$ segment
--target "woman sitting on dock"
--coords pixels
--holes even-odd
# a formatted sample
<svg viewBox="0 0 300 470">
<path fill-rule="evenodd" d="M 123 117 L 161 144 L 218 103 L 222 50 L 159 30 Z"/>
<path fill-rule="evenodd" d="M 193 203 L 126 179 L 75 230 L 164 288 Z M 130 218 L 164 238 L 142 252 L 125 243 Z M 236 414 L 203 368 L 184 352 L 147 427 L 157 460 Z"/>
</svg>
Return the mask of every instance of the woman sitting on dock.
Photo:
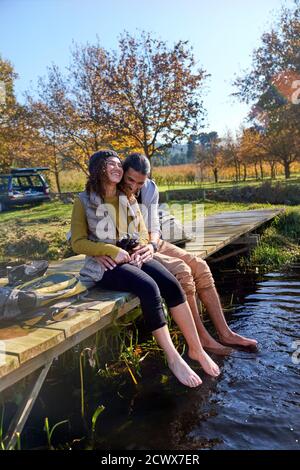
<svg viewBox="0 0 300 470">
<path fill-rule="evenodd" d="M 122 163 L 117 153 L 109 150 L 97 152 L 91 156 L 89 164 L 89 176 L 85 191 L 81 193 L 74 203 L 71 226 L 72 237 L 71 241 L 74 252 L 86 255 L 85 263 L 80 273 L 82 281 L 89 287 L 96 285 L 102 288 L 117 291 L 131 292 L 139 297 L 146 327 L 151 332 L 166 355 L 169 367 L 180 382 L 189 387 L 196 387 L 202 383 L 201 379 L 182 358 L 176 349 L 170 336 L 161 301 L 163 296 L 172 316 L 182 332 L 187 342 L 189 349 L 188 353 L 190 358 L 199 362 L 206 373 L 215 377 L 220 374 L 218 366 L 207 354 L 202 347 L 186 297 L 177 279 L 155 259 L 142 263 L 140 256 L 129 252 L 122 247 L 121 241 L 124 236 L 137 237 L 140 245 L 149 243 L 147 230 L 137 202 L 134 196 L 129 198 L 117 188 L 123 176 Z M 98 255 L 107 255 L 114 259 L 117 266 L 113 269 L 106 269 L 96 260 Z"/>
</svg>

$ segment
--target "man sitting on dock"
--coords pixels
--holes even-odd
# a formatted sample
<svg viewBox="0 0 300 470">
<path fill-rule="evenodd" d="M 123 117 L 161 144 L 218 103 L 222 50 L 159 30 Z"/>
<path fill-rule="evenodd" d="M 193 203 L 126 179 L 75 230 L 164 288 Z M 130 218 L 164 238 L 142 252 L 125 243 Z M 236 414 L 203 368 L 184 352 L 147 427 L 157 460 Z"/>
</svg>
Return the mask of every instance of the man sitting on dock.
<svg viewBox="0 0 300 470">
<path fill-rule="evenodd" d="M 150 162 L 143 154 L 135 153 L 127 156 L 123 164 L 124 173 L 123 182 L 123 189 L 128 194 L 134 194 L 147 211 L 146 223 L 149 233 L 149 244 L 136 249 L 144 262 L 153 258 L 159 261 L 178 279 L 186 294 L 203 348 L 220 355 L 227 355 L 232 350 L 227 346 L 257 347 L 257 341 L 234 333 L 229 327 L 224 316 L 222 308 L 211 271 L 206 261 L 167 241 L 161 239 L 158 208 L 159 192 L 155 182 L 148 177 L 150 173 Z M 210 335 L 202 323 L 198 309 L 196 298 L 196 292 L 205 307 L 216 329 L 221 344 Z M 110 257 L 98 257 L 98 261 L 108 268 L 114 267 L 115 263 Z"/>
</svg>

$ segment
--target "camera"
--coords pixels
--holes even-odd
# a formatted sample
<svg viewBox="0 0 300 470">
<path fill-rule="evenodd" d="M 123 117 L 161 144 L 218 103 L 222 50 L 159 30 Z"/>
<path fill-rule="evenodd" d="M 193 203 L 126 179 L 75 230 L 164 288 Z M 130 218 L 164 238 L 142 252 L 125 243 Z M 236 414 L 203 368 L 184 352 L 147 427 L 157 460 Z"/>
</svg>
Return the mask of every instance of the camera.
<svg viewBox="0 0 300 470">
<path fill-rule="evenodd" d="M 126 235 L 121 238 L 121 239 L 117 241 L 116 246 L 117 246 L 125 250 L 130 254 L 132 253 L 133 248 L 134 248 L 139 245 L 139 238 L 138 238 L 133 235 L 126 234 Z"/>
</svg>

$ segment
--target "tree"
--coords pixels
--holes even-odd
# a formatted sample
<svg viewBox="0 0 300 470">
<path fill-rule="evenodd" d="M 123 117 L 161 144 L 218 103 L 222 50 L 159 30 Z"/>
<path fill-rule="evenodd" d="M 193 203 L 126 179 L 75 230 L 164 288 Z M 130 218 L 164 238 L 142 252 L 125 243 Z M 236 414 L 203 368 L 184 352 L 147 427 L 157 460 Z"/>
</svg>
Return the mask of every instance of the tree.
<svg viewBox="0 0 300 470">
<path fill-rule="evenodd" d="M 240 161 L 244 168 L 244 180 L 246 180 L 247 172 L 247 165 L 252 164 L 254 165 L 256 178 L 257 180 L 259 177 L 258 172 L 257 165 L 259 165 L 260 173 L 260 178 L 263 179 L 264 177 L 263 167 L 263 163 L 267 158 L 267 150 L 264 141 L 263 135 L 253 126 L 247 129 L 243 129 L 242 134 L 239 139 L 238 152 L 240 159 Z M 274 176 L 274 166 L 277 160 L 273 159 L 275 160 L 270 161 L 271 171 Z"/>
<path fill-rule="evenodd" d="M 197 161 L 201 164 L 209 167 L 212 169 L 214 177 L 216 183 L 218 183 L 219 170 L 221 166 L 222 161 L 220 144 L 220 140 L 218 136 L 217 132 L 212 132 L 208 133 L 201 133 L 198 138 L 200 145 L 199 150 L 197 156 Z"/>
<path fill-rule="evenodd" d="M 188 140 L 187 151 L 186 157 L 186 161 L 190 163 L 195 161 L 196 160 L 197 148 L 197 144 L 196 144 L 198 137 L 197 135 L 191 135 Z"/>
<path fill-rule="evenodd" d="M 293 107 L 294 108 L 288 107 L 279 108 L 276 112 L 272 112 L 272 122 L 266 131 L 262 140 L 264 148 L 270 156 L 278 162 L 284 167 L 285 178 L 289 180 L 291 173 L 291 164 L 300 160 L 300 130 L 298 116 L 298 109 Z"/>
<path fill-rule="evenodd" d="M 128 149 L 137 150 L 132 139 L 117 134 L 110 121 L 110 108 L 107 76 L 109 72 L 107 52 L 98 44 L 81 46 L 75 44 L 71 53 L 71 63 L 65 75 L 55 64 L 48 68 L 48 77 L 39 79 L 36 95 L 27 95 L 27 104 L 29 112 L 34 118 L 32 122 L 38 130 L 48 150 L 49 160 L 49 165 L 55 175 L 57 186 L 59 190 L 59 173 L 68 166 L 75 167 L 86 173 L 88 160 L 91 154 L 103 148 L 122 149 L 125 153 Z"/>
<path fill-rule="evenodd" d="M 255 102 L 264 110 L 271 110 L 286 102 L 287 92 L 284 92 L 284 81 L 290 77 L 299 78 L 300 68 L 300 59 L 299 55 L 300 45 L 300 4 L 299 0 L 294 1 L 295 6 L 291 9 L 283 8 L 277 22 L 270 31 L 263 34 L 261 38 L 261 46 L 253 51 L 251 71 L 245 71 L 241 77 L 237 77 L 234 83 L 237 89 L 234 95 L 244 102 L 251 103 Z M 296 90 L 291 88 L 288 92 L 290 97 L 294 100 Z"/>
<path fill-rule="evenodd" d="M 17 76 L 10 62 L 1 58 L 0 55 L 0 79 L 1 89 L 0 112 L 0 167 L 1 171 L 7 171 L 19 159 L 25 160 L 24 151 L 27 144 L 27 138 L 30 134 L 24 119 L 26 114 L 24 108 L 17 102 L 14 91 L 14 82 Z"/>
<path fill-rule="evenodd" d="M 201 96 L 203 82 L 207 75 L 204 70 L 195 70 L 195 59 L 187 41 L 179 41 L 172 48 L 168 48 L 166 43 L 153 37 L 148 33 L 143 32 L 139 38 L 135 38 L 126 33 L 119 39 L 119 53 L 110 53 L 110 72 L 108 76 L 108 89 L 110 93 L 110 118 L 111 126 L 119 134 L 133 139 L 137 145 L 149 159 L 156 153 L 180 141 L 192 131 L 196 131 L 199 127 L 203 118 L 203 107 Z"/>
<path fill-rule="evenodd" d="M 73 47 L 70 65 L 66 73 L 62 73 L 56 65 L 49 67 L 47 77 L 39 80 L 36 94 L 27 96 L 27 109 L 31 118 L 31 123 L 41 137 L 48 149 L 49 163 L 55 172 L 58 186 L 59 158 L 63 166 L 68 163 L 86 172 L 88 159 L 92 153 L 104 147 L 110 147 L 123 153 L 130 151 L 143 151 L 149 159 L 154 155 L 161 155 L 175 143 L 181 141 L 202 123 L 203 107 L 201 99 L 202 83 L 206 77 L 205 70 L 195 70 L 195 60 L 187 42 L 180 41 L 171 49 L 162 41 L 152 38 L 150 34 L 143 33 L 137 40 L 126 33 L 120 39 L 118 52 L 107 52 L 99 44 Z"/>
<path fill-rule="evenodd" d="M 254 102 L 255 106 L 250 114 L 250 119 L 262 126 L 269 152 L 273 152 L 278 162 L 284 166 L 286 179 L 290 177 L 290 164 L 300 159 L 300 155 L 297 147 L 299 140 L 300 118 L 299 100 L 300 92 L 300 4 L 299 0 L 295 0 L 293 9 L 283 8 L 277 22 L 270 32 L 264 33 L 261 39 L 262 45 L 253 52 L 253 60 L 251 70 L 245 72 L 243 76 L 236 79 L 235 84 L 238 90 L 235 94 L 239 99 L 248 103 Z"/>
<path fill-rule="evenodd" d="M 70 153 L 74 156 L 76 151 L 70 151 L 70 147 L 66 143 L 65 139 L 55 112 L 53 112 L 47 104 L 40 101 L 38 102 L 34 102 L 29 99 L 28 109 L 31 111 L 28 114 L 28 123 L 32 130 L 31 147 L 32 150 L 31 155 L 34 161 L 38 155 L 40 165 L 47 165 L 51 171 L 49 172 L 54 174 L 57 189 L 60 194 L 61 190 L 60 176 L 63 170 L 74 167 L 74 163 L 66 156 Z"/>
<path fill-rule="evenodd" d="M 92 153 L 109 144 L 109 137 L 107 127 L 107 101 L 101 99 L 105 90 L 103 78 L 99 76 L 98 70 L 102 63 L 105 74 L 105 52 L 97 46 L 75 46 L 72 51 L 71 58 L 71 64 L 65 76 L 56 65 L 49 66 L 47 78 L 39 78 L 36 96 L 28 95 L 28 108 L 35 117 L 34 121 L 37 126 L 47 145 L 52 145 L 55 154 L 59 154 L 65 161 L 86 172 L 88 159 Z"/>
<path fill-rule="evenodd" d="M 241 156 L 239 152 L 239 148 L 238 143 L 229 130 L 227 134 L 223 140 L 221 147 L 222 159 L 225 165 L 225 166 L 229 167 L 233 166 L 235 170 L 235 181 L 237 182 L 241 180 Z"/>
</svg>

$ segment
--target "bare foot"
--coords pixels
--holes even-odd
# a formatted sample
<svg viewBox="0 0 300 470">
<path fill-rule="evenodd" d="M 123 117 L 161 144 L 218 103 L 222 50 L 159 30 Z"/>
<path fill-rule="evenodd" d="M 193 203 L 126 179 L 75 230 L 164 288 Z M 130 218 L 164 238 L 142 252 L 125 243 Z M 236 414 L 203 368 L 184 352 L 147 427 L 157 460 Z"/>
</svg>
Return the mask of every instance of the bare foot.
<svg viewBox="0 0 300 470">
<path fill-rule="evenodd" d="M 209 375 L 216 377 L 220 374 L 220 370 L 218 366 L 210 357 L 207 353 L 203 350 L 199 352 L 193 352 L 189 350 L 188 354 L 190 358 L 199 362 L 205 372 Z"/>
<path fill-rule="evenodd" d="M 221 342 L 226 345 L 250 347 L 257 347 L 258 342 L 254 339 L 247 338 L 237 334 L 230 330 L 227 334 L 223 335 L 219 335 L 220 339 Z"/>
<path fill-rule="evenodd" d="M 169 367 L 173 373 L 181 383 L 187 386 L 191 387 L 195 387 L 199 386 L 202 382 L 200 378 L 188 365 L 182 358 L 178 353 L 178 356 L 175 356 L 174 360 L 168 362 Z"/>
<path fill-rule="evenodd" d="M 213 338 L 212 337 L 208 339 L 210 340 L 205 340 L 201 338 L 200 339 L 202 345 L 205 350 L 209 353 L 211 353 L 222 356 L 227 356 L 231 354 L 232 352 L 232 348 L 223 345 L 218 342 Z"/>
</svg>

